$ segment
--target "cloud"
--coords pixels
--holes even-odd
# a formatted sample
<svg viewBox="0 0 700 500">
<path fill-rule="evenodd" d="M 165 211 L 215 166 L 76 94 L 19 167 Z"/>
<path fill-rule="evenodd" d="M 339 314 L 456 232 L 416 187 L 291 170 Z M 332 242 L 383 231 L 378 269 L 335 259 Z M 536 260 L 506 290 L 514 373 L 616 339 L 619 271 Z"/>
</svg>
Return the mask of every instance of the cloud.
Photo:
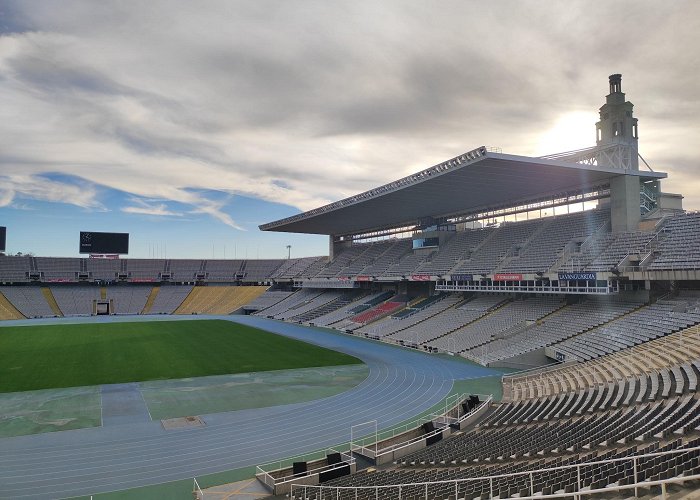
<svg viewBox="0 0 700 500">
<path fill-rule="evenodd" d="M 37 200 L 46 202 L 63 203 L 91 210 L 105 210 L 104 205 L 97 200 L 98 194 L 96 187 L 80 181 L 74 184 L 55 180 L 39 175 L 21 175 L 0 175 L 0 207 L 9 206 L 19 198 Z"/>
<path fill-rule="evenodd" d="M 197 214 L 206 214 L 211 216 L 228 226 L 238 230 L 245 231 L 243 227 L 239 225 L 232 219 L 230 215 L 223 211 L 223 208 L 226 204 L 226 200 L 222 201 L 215 201 L 202 198 L 197 203 L 197 207 L 190 211 L 190 213 Z"/>
<path fill-rule="evenodd" d="M 178 217 L 182 216 L 182 213 L 171 211 L 165 203 L 154 200 L 147 200 L 134 197 L 130 197 L 129 201 L 135 205 L 123 207 L 122 206 L 121 211 L 127 213 L 156 216 L 165 216 Z"/>
<path fill-rule="evenodd" d="M 688 57 L 687 48 L 700 44 L 700 4 L 687 0 L 662 5 L 651 1 L 591 3 L 582 0 L 550 5 L 513 1 L 495 3 L 447 1 L 438 8 L 427 2 L 238 2 L 210 1 L 205 9 L 190 2 L 5 2 L 6 24 L 0 30 L 0 171 L 7 178 L 41 179 L 55 171 L 80 180 L 94 190 L 34 188 L 27 183 L 0 185 L 0 204 L 21 196 L 99 208 L 97 185 L 119 190 L 134 196 L 127 213 L 171 215 L 170 203 L 180 203 L 240 230 L 234 207 L 206 193 L 238 194 L 309 209 L 396 178 L 481 145 L 499 146 L 506 152 L 525 154 L 552 153 L 537 150 L 540 139 L 565 113 L 594 111 L 603 103 L 609 73 L 623 72 L 623 84 L 640 120 L 642 155 L 657 164 L 672 156 L 698 157 L 693 138 L 700 133 L 697 117 L 700 111 L 694 76 L 700 72 L 699 58 Z"/>
<path fill-rule="evenodd" d="M 0 207 L 5 207 L 10 206 L 14 199 L 15 194 L 13 190 L 8 187 L 0 188 Z"/>
</svg>

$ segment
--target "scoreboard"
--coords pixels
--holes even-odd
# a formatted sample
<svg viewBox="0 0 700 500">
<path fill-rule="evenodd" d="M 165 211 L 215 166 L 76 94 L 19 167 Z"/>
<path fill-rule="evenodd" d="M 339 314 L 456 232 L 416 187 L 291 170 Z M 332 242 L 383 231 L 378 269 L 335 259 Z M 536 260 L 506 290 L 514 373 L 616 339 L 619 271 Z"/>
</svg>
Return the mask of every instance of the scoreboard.
<svg viewBox="0 0 700 500">
<path fill-rule="evenodd" d="M 129 242 L 129 233 L 86 232 L 81 231 L 80 236 L 79 253 L 84 254 L 128 254 Z"/>
</svg>

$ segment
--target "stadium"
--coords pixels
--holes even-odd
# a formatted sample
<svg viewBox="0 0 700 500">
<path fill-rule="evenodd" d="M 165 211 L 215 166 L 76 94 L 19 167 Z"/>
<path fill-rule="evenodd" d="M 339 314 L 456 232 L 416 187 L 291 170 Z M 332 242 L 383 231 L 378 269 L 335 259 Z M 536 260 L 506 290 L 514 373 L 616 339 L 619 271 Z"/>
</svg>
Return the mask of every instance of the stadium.
<svg viewBox="0 0 700 500">
<path fill-rule="evenodd" d="M 700 401 L 697 390 L 700 362 L 700 213 L 684 211 L 681 195 L 662 191 L 667 174 L 651 170 L 638 152 L 638 124 L 615 73 L 596 125 L 596 146 L 542 157 L 516 156 L 484 145 L 369 191 L 260 226 L 261 231 L 326 235 L 329 240 L 329 256 L 277 259 L 127 259 L 129 234 L 81 232 L 80 257 L 0 256 L 0 346 L 3 352 L 0 487 L 1 498 L 240 498 L 220 486 L 251 477 L 268 494 L 301 498 L 402 498 L 406 499 L 683 497 L 696 488 L 700 477 Z M 253 389 L 231 397 L 231 385 Z"/>
</svg>

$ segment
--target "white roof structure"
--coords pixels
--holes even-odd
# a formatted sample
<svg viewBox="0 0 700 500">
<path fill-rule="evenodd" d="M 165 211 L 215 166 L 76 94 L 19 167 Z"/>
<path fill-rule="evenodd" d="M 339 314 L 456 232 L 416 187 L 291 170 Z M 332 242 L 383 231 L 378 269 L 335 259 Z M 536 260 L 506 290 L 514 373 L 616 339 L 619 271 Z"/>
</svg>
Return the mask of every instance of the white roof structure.
<svg viewBox="0 0 700 500">
<path fill-rule="evenodd" d="M 482 146 L 432 167 L 403 178 L 342 200 L 287 218 L 261 225 L 260 230 L 270 231 L 332 235 L 355 234 L 409 226 L 426 217 L 438 219 L 483 212 L 509 206 L 515 206 L 546 197 L 569 196 L 608 188 L 612 179 L 622 176 L 639 177 L 642 181 L 665 179 L 667 174 L 584 164 L 561 160 L 512 155 L 493 152 Z"/>
</svg>

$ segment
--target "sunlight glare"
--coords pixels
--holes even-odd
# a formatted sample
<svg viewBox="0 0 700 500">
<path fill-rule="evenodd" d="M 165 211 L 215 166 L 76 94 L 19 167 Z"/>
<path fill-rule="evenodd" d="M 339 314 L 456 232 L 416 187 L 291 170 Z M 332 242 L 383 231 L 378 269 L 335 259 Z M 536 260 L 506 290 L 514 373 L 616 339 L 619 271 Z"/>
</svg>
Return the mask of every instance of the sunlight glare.
<svg viewBox="0 0 700 500">
<path fill-rule="evenodd" d="M 564 114 L 558 119 L 553 127 L 543 133 L 540 137 L 537 148 L 537 155 L 544 155 L 570 151 L 590 147 L 595 145 L 595 124 L 598 120 L 597 114 L 593 112 L 584 112 L 581 111 Z"/>
</svg>

